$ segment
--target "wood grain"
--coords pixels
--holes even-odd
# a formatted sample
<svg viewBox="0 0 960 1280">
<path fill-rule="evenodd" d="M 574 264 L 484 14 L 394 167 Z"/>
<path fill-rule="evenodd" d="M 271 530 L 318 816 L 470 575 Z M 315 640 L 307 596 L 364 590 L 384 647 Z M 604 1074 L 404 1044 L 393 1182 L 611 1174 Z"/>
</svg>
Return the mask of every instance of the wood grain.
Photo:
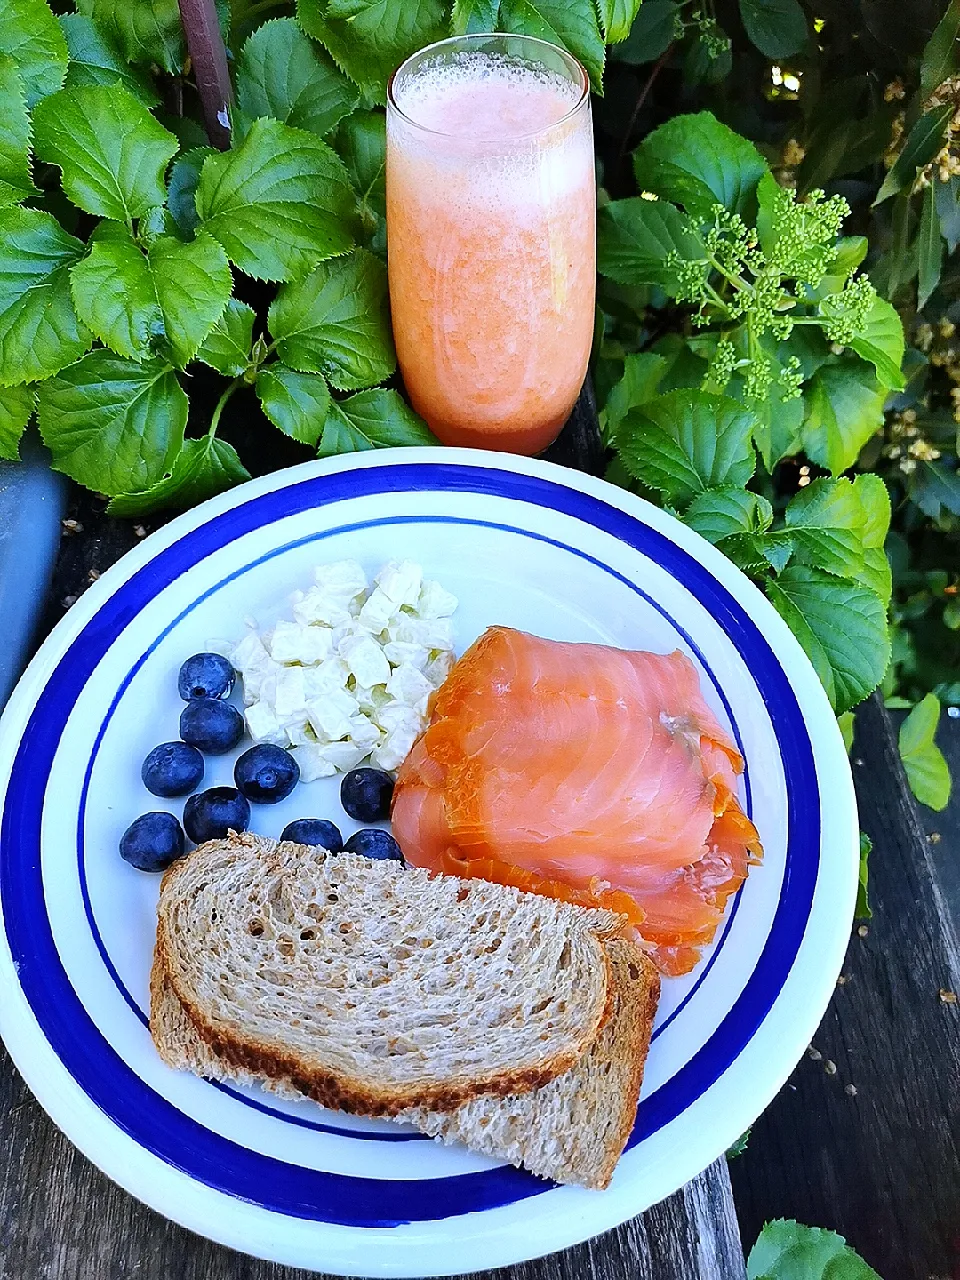
<svg viewBox="0 0 960 1280">
<path fill-rule="evenodd" d="M 960 1004 L 943 1003 L 940 990 L 960 992 L 960 956 L 931 855 L 900 765 L 893 728 L 877 697 L 859 711 L 853 761 L 862 825 L 873 840 L 870 896 L 874 915 L 863 938 L 854 930 L 838 990 L 814 1040 L 814 1056 L 805 1057 L 787 1085 L 753 1129 L 748 1151 L 730 1165 L 744 1243 L 748 1250 L 766 1219 L 784 1216 L 840 1231 L 885 1280 L 956 1280 L 960 1275 Z M 956 825 L 942 837 L 960 858 L 960 831 Z"/>
</svg>

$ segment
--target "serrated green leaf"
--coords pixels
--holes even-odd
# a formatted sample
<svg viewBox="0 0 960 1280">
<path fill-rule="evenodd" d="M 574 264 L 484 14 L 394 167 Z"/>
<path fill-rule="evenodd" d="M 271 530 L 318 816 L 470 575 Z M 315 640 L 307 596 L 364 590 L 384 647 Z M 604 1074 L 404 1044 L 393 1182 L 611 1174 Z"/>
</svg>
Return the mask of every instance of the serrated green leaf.
<svg viewBox="0 0 960 1280">
<path fill-rule="evenodd" d="M 684 261 L 705 260 L 706 250 L 690 218 L 667 202 L 634 197 L 608 203 L 597 212 L 597 237 L 598 269 L 601 274 L 626 285 L 657 284 L 668 293 L 676 291 L 678 284 L 676 272 L 665 264 L 668 253 L 677 252 Z"/>
<path fill-rule="evenodd" d="M 950 176 L 947 182 L 937 182 L 933 184 L 938 219 L 942 235 L 946 243 L 948 252 L 952 254 L 960 243 L 960 176 L 954 174 Z"/>
<path fill-rule="evenodd" d="M 204 162 L 208 157 L 219 154 L 213 147 L 198 147 L 189 150 L 178 156 L 171 169 L 168 186 L 167 205 L 178 228 L 186 235 L 193 235 L 200 222 L 196 207 L 196 192 Z"/>
<path fill-rule="evenodd" d="M 681 390 L 665 394 L 629 413 L 622 423 L 617 440 L 620 455 L 633 476 L 661 493 L 668 502 L 681 507 L 705 489 L 745 486 L 755 470 L 755 457 L 751 440 L 754 417 L 738 403 L 727 398 L 690 390 Z"/>
<path fill-rule="evenodd" d="M 786 525 L 793 533 L 797 560 L 842 578 L 859 579 L 863 560 L 862 551 L 865 528 L 865 521 L 861 503 L 852 483 L 848 478 L 832 479 L 823 478 L 815 481 L 797 492 L 787 505 L 785 516 Z"/>
<path fill-rule="evenodd" d="M 149 260 L 157 296 L 164 319 L 164 332 L 176 364 L 182 367 L 189 362 L 224 311 L 231 294 L 232 274 L 223 248 L 213 237 L 201 230 L 192 242 L 184 243 L 170 236 L 161 236 L 150 247 Z"/>
<path fill-rule="evenodd" d="M 100 341 L 120 355 L 132 360 L 146 357 L 150 354 L 151 342 L 163 333 L 163 320 L 148 262 L 125 228 L 120 228 L 122 236 L 92 242 L 89 255 L 76 265 L 70 273 L 71 294 L 78 316 Z"/>
<path fill-rule="evenodd" d="M 358 84 L 371 101 L 383 104 L 386 100 L 386 86 L 389 76 L 408 56 L 424 46 L 435 42 L 447 35 L 444 7 L 440 0 L 297 0 L 297 16 L 305 30 L 320 41 L 347 75 Z"/>
<path fill-rule="evenodd" d="M 608 44 L 615 45 L 625 40 L 630 32 L 641 6 L 641 0 L 597 0 L 602 34 Z"/>
<path fill-rule="evenodd" d="M 205 228 L 218 239 L 235 265 L 258 280 L 287 281 L 305 273 L 322 260 L 345 252 L 353 245 L 356 202 L 346 168 L 332 149 L 312 134 L 269 119 L 258 119 L 236 149 L 206 158 L 196 192 L 196 209 Z"/>
<path fill-rule="evenodd" d="M 52 465 L 86 487 L 111 496 L 146 489 L 158 482 L 171 466 L 182 444 L 188 409 L 188 401 L 170 365 L 154 359 L 140 363 L 129 361 L 102 350 L 95 350 L 38 387 L 38 420 L 42 436 L 52 455 Z"/>
<path fill-rule="evenodd" d="M 852 748 L 854 735 L 855 721 L 854 713 L 848 710 L 837 717 L 838 723 L 845 749 L 849 755 Z"/>
<path fill-rule="evenodd" d="M 35 407 L 35 394 L 33 388 L 23 385 L 0 388 L 0 458 L 15 461 L 19 459 L 19 442 L 24 430 L 32 415 Z"/>
<path fill-rule="evenodd" d="M 319 456 L 324 457 L 336 454 L 385 447 L 438 444 L 437 440 L 419 417 L 395 390 L 377 388 L 362 392 L 331 404 L 318 449 Z"/>
<path fill-rule="evenodd" d="M 67 70 L 68 52 L 64 35 L 55 17 L 44 0 L 5 0 L 0 25 L 0 54 L 9 55 L 17 65 L 23 84 L 27 107 L 32 108 L 43 98 L 54 93 L 61 87 Z"/>
<path fill-rule="evenodd" d="M 905 384 L 901 369 L 905 343 L 903 325 L 897 312 L 889 302 L 878 296 L 874 301 L 864 327 L 849 344 L 852 350 L 874 365 L 879 379 L 886 388 L 902 389 Z"/>
<path fill-rule="evenodd" d="M 250 118 L 268 116 L 323 137 L 358 105 L 360 95 L 356 85 L 341 73 L 329 57 L 305 35 L 293 18 L 279 18 L 265 23 L 248 38 L 241 51 L 237 71 L 237 96 L 240 107 Z"/>
<path fill-rule="evenodd" d="M 763 496 L 739 487 L 725 487 L 705 490 L 695 497 L 683 515 L 684 522 L 712 543 L 717 544 L 734 535 L 742 533 L 764 533 L 772 524 L 773 512 L 770 502 Z"/>
<path fill-rule="evenodd" d="M 900 754 L 911 789 L 918 801 L 937 811 L 944 809 L 949 801 L 951 789 L 951 777 L 945 757 L 935 742 L 935 735 L 939 724 L 941 707 L 936 694 L 928 693 L 912 710 L 901 725 L 898 738 Z"/>
<path fill-rule="evenodd" d="M 257 375 L 255 387 L 266 415 L 281 431 L 303 444 L 316 446 L 324 429 L 331 405 L 331 398 L 326 382 L 322 376 L 312 373 L 300 373 L 278 362 L 263 367 Z"/>
<path fill-rule="evenodd" d="M 740 13 L 746 33 L 752 44 L 768 58 L 775 59 L 787 57 L 798 52 L 807 39 L 808 33 L 805 15 L 797 0 L 739 0 Z"/>
<path fill-rule="evenodd" d="M 634 153 L 634 170 L 639 187 L 682 206 L 695 218 L 711 220 L 713 207 L 718 203 L 730 211 L 742 212 L 768 167 L 753 144 L 724 125 L 708 111 L 699 114 L 675 116 L 648 135 Z"/>
<path fill-rule="evenodd" d="M 93 19 L 129 63 L 144 65 L 155 63 L 170 75 L 180 74 L 185 58 L 185 45 L 177 0 L 111 0 L 77 0 L 77 6 L 81 13 Z"/>
<path fill-rule="evenodd" d="M 792 396 L 787 399 L 777 398 L 775 387 L 769 396 L 762 400 L 743 396 L 743 401 L 756 417 L 754 440 L 769 473 L 782 458 L 794 454 L 798 448 L 804 416 L 804 402 L 800 396 Z M 742 384 L 742 378 L 732 379 L 732 384 Z M 728 394 L 733 394 L 733 385 L 728 385 Z"/>
<path fill-rule="evenodd" d="M 877 379 L 871 367 L 859 360 L 842 359 L 836 363 L 826 365 L 817 371 L 805 389 L 806 414 L 802 436 L 804 450 L 812 461 L 837 474 L 850 467 L 869 438 L 882 424 L 886 389 Z"/>
<path fill-rule="evenodd" d="M 948 103 L 920 116 L 908 134 L 901 151 L 885 178 L 873 203 L 877 205 L 914 183 L 918 169 L 930 162 L 942 146 L 946 126 L 955 109 L 952 103 Z"/>
<path fill-rule="evenodd" d="M 254 324 L 256 317 L 255 310 L 231 296 L 223 313 L 206 337 L 196 354 L 196 358 L 227 377 L 236 377 L 244 373 L 250 363 Z"/>
<path fill-rule="evenodd" d="M 251 477 L 231 445 L 208 434 L 200 439 L 185 440 L 168 473 L 151 487 L 138 492 L 124 493 L 113 497 L 107 508 L 108 515 L 124 518 L 145 515 L 167 508 L 189 508 Z"/>
<path fill-rule="evenodd" d="M 579 60 L 588 73 L 594 92 L 602 92 L 605 51 L 594 0 L 500 0 L 499 30 L 507 32 L 533 36 L 564 47 Z"/>
<path fill-rule="evenodd" d="M 911 476 L 909 489 L 911 500 L 932 520 L 939 522 L 951 515 L 960 517 L 960 473 L 947 470 L 943 464 L 936 464 L 921 460 Z"/>
<path fill-rule="evenodd" d="M 751 1131 L 748 1127 L 731 1145 L 725 1152 L 725 1157 L 728 1161 L 739 1157 L 747 1150 L 750 1137 Z"/>
<path fill-rule="evenodd" d="M 885 608 L 876 593 L 856 583 L 834 577 L 818 569 L 790 564 L 778 577 L 764 583 L 771 601 L 791 628 L 810 659 L 837 713 L 850 709 L 865 698 L 880 683 L 889 660 L 890 650 Z"/>
<path fill-rule="evenodd" d="M 303 280 L 281 287 L 269 311 L 268 322 L 280 361 L 301 372 L 322 373 L 337 390 L 355 390 L 385 380 L 395 369 L 396 359 L 386 306 L 387 282 L 385 266 L 369 252 L 358 250 L 348 256 L 320 264 Z"/>
<path fill-rule="evenodd" d="M 179 147 L 176 138 L 155 121 L 147 109 L 119 84 L 64 89 L 41 102 L 34 111 L 35 149 L 40 158 L 61 168 L 63 189 L 74 203 L 89 213 L 130 223 L 152 207 L 165 204 L 164 171 Z"/>
<path fill-rule="evenodd" d="M 633 65 L 640 65 L 654 61 L 662 55 L 677 37 L 678 20 L 681 16 L 680 6 L 673 0 L 644 0 L 640 7 L 627 39 L 610 54 L 618 60 Z"/>
<path fill-rule="evenodd" d="M 91 335 L 78 320 L 70 294 L 68 270 L 84 253 L 84 244 L 64 231 L 50 213 L 16 207 L 0 209 L 0 387 L 46 378 L 77 359 L 85 351 Z"/>
<path fill-rule="evenodd" d="M 861 830 L 860 835 L 860 851 L 858 875 L 858 887 L 854 913 L 855 919 L 868 920 L 872 918 L 872 911 L 869 904 L 869 858 L 872 851 L 872 840 Z M 850 743 L 847 747 L 848 753 L 852 746 L 852 713 L 844 713 L 851 717 Z M 845 744 L 848 738 L 844 735 Z"/>
<path fill-rule="evenodd" d="M 859 1280 L 882 1280 L 847 1244 L 841 1236 L 823 1229 L 803 1226 L 791 1220 L 778 1220 L 766 1224 L 751 1252 L 747 1264 L 747 1280 Z"/>
<path fill-rule="evenodd" d="M 498 23 L 500 0 L 454 0 L 451 12 L 450 26 L 452 35 L 478 34 L 495 31 Z"/>
<path fill-rule="evenodd" d="M 939 85 L 957 73 L 958 67 L 957 55 L 960 36 L 960 1 L 951 0 L 923 53 L 920 72 L 920 90 L 922 98 L 927 98 Z"/>
<path fill-rule="evenodd" d="M 611 389 L 601 414 L 601 421 L 609 438 L 615 437 L 617 429 L 628 412 L 652 399 L 667 368 L 667 362 L 663 357 L 650 352 L 628 354 L 625 359 L 623 376 Z"/>
<path fill-rule="evenodd" d="M 385 115 L 382 111 L 355 111 L 338 128 L 333 146 L 345 164 L 358 197 L 361 223 L 369 239 L 369 247 L 382 257 L 386 249 L 386 222 L 385 166 L 386 154 Z"/>
<path fill-rule="evenodd" d="M 31 129 L 26 103 L 23 81 L 15 61 L 8 54 L 0 54 L 0 205 L 15 204 L 38 193 L 32 182 L 29 156 Z"/>
<path fill-rule="evenodd" d="M 148 107 L 155 107 L 159 101 L 159 97 L 148 74 L 132 67 L 119 50 L 90 18 L 76 12 L 60 15 L 58 20 L 65 37 L 69 53 L 69 61 L 64 87 L 73 88 L 89 85 L 109 85 L 119 83 Z"/>
<path fill-rule="evenodd" d="M 922 309 L 939 282 L 941 274 L 943 257 L 943 244 L 934 188 L 936 184 L 931 184 L 924 190 L 919 228 L 917 239 L 918 263 L 918 293 L 917 306 Z"/>
</svg>

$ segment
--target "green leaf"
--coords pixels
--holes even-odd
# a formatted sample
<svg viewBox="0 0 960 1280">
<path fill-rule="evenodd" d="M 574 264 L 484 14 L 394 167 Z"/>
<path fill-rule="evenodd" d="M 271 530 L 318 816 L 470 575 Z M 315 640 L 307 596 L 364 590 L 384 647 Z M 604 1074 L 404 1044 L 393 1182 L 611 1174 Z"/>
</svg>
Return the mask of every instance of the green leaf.
<svg viewBox="0 0 960 1280">
<path fill-rule="evenodd" d="M 721 123 L 709 111 L 698 114 L 675 116 L 650 134 L 634 153 L 634 170 L 639 187 L 682 206 L 695 218 L 711 220 L 713 207 L 717 202 L 730 211 L 742 212 L 768 167 L 753 144 Z"/>
<path fill-rule="evenodd" d="M 848 479 L 819 479 L 802 489 L 790 500 L 785 513 L 786 524 L 792 534 L 797 561 L 819 568 L 834 575 L 855 580 L 875 591 L 885 605 L 889 602 L 891 591 L 891 573 L 883 548 L 890 521 L 890 499 L 883 481 L 876 475 L 862 475 L 854 483 Z"/>
<path fill-rule="evenodd" d="M 253 338 L 253 330 L 256 314 L 250 306 L 231 297 L 222 315 L 207 335 L 196 354 L 196 358 L 227 377 L 237 377 L 244 373 L 250 363 Z"/>
<path fill-rule="evenodd" d="M 841 1236 L 823 1229 L 803 1226 L 788 1220 L 777 1220 L 766 1224 L 751 1252 L 747 1264 L 747 1280 L 881 1280 L 878 1274 L 864 1262 L 845 1242 Z"/>
<path fill-rule="evenodd" d="M 920 95 L 925 99 L 942 83 L 956 74 L 958 69 L 957 54 L 957 42 L 960 37 L 960 0 L 951 0 L 923 53 L 920 72 Z"/>
<path fill-rule="evenodd" d="M 649 352 L 628 354 L 625 359 L 623 377 L 612 387 L 600 418 L 608 437 L 613 438 L 620 424 L 629 411 L 649 401 L 655 395 L 658 385 L 666 370 L 667 362 L 663 357 Z"/>
<path fill-rule="evenodd" d="M 284 433 L 303 444 L 316 446 L 324 428 L 331 404 L 330 392 L 323 377 L 313 373 L 300 373 L 276 361 L 258 372 L 255 387 L 264 411 L 269 419 Z"/>
<path fill-rule="evenodd" d="M 36 154 L 43 160 L 61 167 L 63 188 L 72 201 L 87 212 L 127 223 L 143 215 L 151 207 L 164 204 L 166 193 L 163 179 L 166 166 L 178 149 L 178 143 L 125 88 L 118 84 L 88 86 L 63 90 L 39 103 L 34 113 Z"/>
<path fill-rule="evenodd" d="M 168 507 L 189 508 L 251 477 L 231 445 L 208 434 L 202 438 L 185 440 L 167 473 L 154 485 L 138 492 L 123 493 L 114 497 L 106 508 L 109 515 L 123 518 L 146 515 Z"/>
<path fill-rule="evenodd" d="M 451 33 L 455 35 L 475 34 L 495 31 L 498 23 L 500 0 L 454 0 L 450 19 Z"/>
<path fill-rule="evenodd" d="M 684 522 L 712 543 L 719 544 L 725 539 L 740 533 L 764 533 L 772 525 L 773 513 L 771 505 L 763 496 L 742 488 L 726 487 L 705 490 L 695 497 L 683 516 Z"/>
<path fill-rule="evenodd" d="M 641 7 L 641 0 L 597 0 L 603 36 L 608 44 L 617 44 L 625 40 L 630 33 L 634 22 Z"/>
<path fill-rule="evenodd" d="M 340 124 L 333 146 L 346 166 L 358 198 L 361 222 L 370 239 L 370 247 L 382 257 L 386 248 L 386 224 L 385 164 L 386 155 L 385 114 L 380 111 L 356 111 Z"/>
<path fill-rule="evenodd" d="M 370 100 L 383 104 L 386 100 L 386 84 L 390 75 L 409 55 L 447 35 L 444 7 L 440 0 L 297 0 L 297 15 L 303 28 L 322 43 L 345 73 L 359 86 Z"/>
<path fill-rule="evenodd" d="M 917 306 L 922 309 L 939 282 L 942 268 L 943 246 L 934 188 L 936 184 L 931 184 L 924 189 L 921 215 L 918 234 L 918 293 Z"/>
<path fill-rule="evenodd" d="M 858 887 L 854 915 L 855 919 L 868 920 L 872 918 L 872 913 L 869 903 L 869 858 L 872 851 L 872 842 L 869 836 L 860 831 L 860 851 L 858 875 Z M 847 747 L 848 753 L 852 745 L 852 713 L 844 713 L 851 717 L 850 743 Z"/>
<path fill-rule="evenodd" d="M 201 230 L 192 242 L 184 243 L 170 236 L 161 236 L 150 247 L 149 260 L 158 299 L 164 318 L 164 331 L 176 364 L 182 367 L 189 362 L 224 311 L 231 294 L 233 280 L 228 261 L 221 245 L 211 236 Z"/>
<path fill-rule="evenodd" d="M 736 1158 L 742 1155 L 747 1150 L 752 1129 L 748 1128 L 734 1142 L 725 1152 L 725 1156 L 728 1161 Z"/>
<path fill-rule="evenodd" d="M 604 61 L 604 44 L 598 23 L 597 11 L 592 0 L 501 0 L 499 23 L 500 30 L 547 40 L 564 47 L 580 61 L 588 73 L 594 92 L 602 92 Z"/>
<path fill-rule="evenodd" d="M 61 87 L 67 70 L 68 52 L 64 35 L 55 17 L 44 0 L 5 0 L 0 28 L 0 54 L 9 55 L 16 64 L 22 79 L 27 107 L 32 108 L 44 97 L 54 93 Z"/>
<path fill-rule="evenodd" d="M 16 204 L 30 196 L 38 193 L 32 182 L 29 155 L 31 131 L 22 78 L 15 61 L 8 54 L 0 54 L 0 205 Z"/>
<path fill-rule="evenodd" d="M 620 61 L 635 65 L 653 62 L 663 54 L 677 37 L 677 21 L 681 13 L 680 6 L 673 0 L 644 0 L 626 40 L 618 46 L 613 55 Z"/>
<path fill-rule="evenodd" d="M 695 391 L 681 390 L 666 394 L 630 413 L 622 423 L 617 442 L 621 457 L 633 476 L 663 494 L 666 500 L 675 505 L 683 505 L 703 490 L 728 486 L 744 486 L 754 473 L 755 458 L 751 439 L 754 417 L 736 401 Z"/>
<path fill-rule="evenodd" d="M 249 118 L 268 116 L 323 137 L 358 105 L 360 95 L 356 85 L 340 72 L 329 57 L 308 38 L 292 18 L 279 18 L 265 23 L 250 36 L 242 48 L 237 69 L 237 99 L 242 110 Z"/>
<path fill-rule="evenodd" d="M 892 592 L 892 578 L 891 567 L 885 551 L 886 540 L 890 530 L 891 514 L 891 501 L 886 485 L 880 477 L 874 474 L 864 474 L 857 477 L 853 483 L 863 518 L 863 564 L 860 576 L 861 582 L 876 592 L 885 606 L 889 605 Z"/>
<path fill-rule="evenodd" d="M 911 478 L 910 497 L 922 511 L 934 521 L 941 522 L 949 515 L 960 516 L 960 472 L 948 471 L 946 467 L 921 460 Z"/>
<path fill-rule="evenodd" d="M 905 343 L 903 325 L 898 314 L 889 301 L 877 296 L 867 316 L 865 326 L 849 344 L 851 349 L 876 368 L 878 379 L 886 388 L 902 389 L 906 383 L 901 371 Z"/>
<path fill-rule="evenodd" d="M 383 264 L 369 252 L 358 250 L 348 256 L 318 265 L 305 279 L 281 288 L 269 310 L 268 321 L 280 360 L 300 372 L 322 373 L 338 390 L 356 390 L 384 380 L 395 370 L 396 360 L 386 307 L 387 277 Z"/>
<path fill-rule="evenodd" d="M 951 789 L 951 777 L 945 757 L 934 741 L 940 718 L 940 701 L 934 693 L 928 693 L 912 710 L 901 725 L 899 733 L 899 750 L 910 787 L 918 801 L 937 811 L 944 809 L 949 801 Z"/>
<path fill-rule="evenodd" d="M 167 205 L 178 228 L 186 235 L 193 235 L 199 223 L 196 205 L 196 192 L 202 168 L 206 158 L 220 154 L 212 147 L 196 147 L 179 155 L 171 169 L 168 186 Z"/>
<path fill-rule="evenodd" d="M 675 251 L 685 261 L 696 261 L 705 259 L 706 250 L 690 218 L 665 201 L 634 197 L 608 203 L 597 212 L 597 235 L 598 271 L 624 285 L 656 284 L 670 294 L 678 288 L 676 271 L 666 265 L 666 256 Z"/>
<path fill-rule="evenodd" d="M 360 392 L 341 401 L 332 402 L 318 450 L 321 457 L 388 446 L 437 445 L 437 440 L 419 417 L 394 390 L 378 388 Z"/>
<path fill-rule="evenodd" d="M 889 171 L 873 203 L 874 207 L 914 183 L 918 169 L 929 163 L 941 148 L 947 123 L 955 109 L 952 103 L 948 103 L 920 116 L 910 131 L 899 155 Z"/>
<path fill-rule="evenodd" d="M 837 717 L 845 749 L 848 755 L 852 749 L 854 736 L 855 722 L 854 713 L 848 710 Z"/>
<path fill-rule="evenodd" d="M 744 402 L 756 417 L 754 440 L 769 473 L 783 457 L 793 455 L 798 448 L 804 416 L 804 404 L 801 397 L 793 396 L 787 399 L 778 398 L 776 388 L 772 388 L 771 394 L 763 400 L 743 397 Z M 733 386 L 728 384 L 727 393 L 733 394 Z"/>
<path fill-rule="evenodd" d="M 89 342 L 89 333 L 77 319 L 70 293 L 68 268 L 84 254 L 84 244 L 64 231 L 50 213 L 14 207 L 0 210 L 0 387 L 47 378 L 82 355 Z"/>
<path fill-rule="evenodd" d="M 934 190 L 936 207 L 941 233 L 946 242 L 948 252 L 952 254 L 960 243 L 960 175 L 951 175 L 947 182 L 938 182 L 931 184 Z"/>
<path fill-rule="evenodd" d="M 791 628 L 810 659 L 837 713 L 850 709 L 876 688 L 883 676 L 890 654 L 885 608 L 876 593 L 865 587 L 806 566 L 790 565 L 777 578 L 766 581 L 765 586 L 771 601 Z"/>
<path fill-rule="evenodd" d="M 182 444 L 189 404 L 172 368 L 159 360 L 132 362 L 97 349 L 38 387 L 38 421 L 43 439 L 51 451 L 53 467 L 94 491 L 113 495 L 146 489 L 158 482 L 170 468 Z"/>
<path fill-rule="evenodd" d="M 872 434 L 882 426 L 886 389 L 877 379 L 872 369 L 859 360 L 841 358 L 837 363 L 825 365 L 817 371 L 805 389 L 806 418 L 803 425 L 803 447 L 811 461 L 837 474 L 851 466 Z"/>
<path fill-rule="evenodd" d="M 15 461 L 19 459 L 19 441 L 35 407 L 35 394 L 33 388 L 23 385 L 0 388 L 0 458 Z"/>
<path fill-rule="evenodd" d="M 239 146 L 229 152 L 209 156 L 204 162 L 196 192 L 196 207 L 204 227 L 218 239 L 237 268 L 258 279 L 284 281 L 303 274 L 321 260 L 345 252 L 353 243 L 355 200 L 346 169 L 334 152 L 315 135 L 268 118 L 255 121 Z"/>
<path fill-rule="evenodd" d="M 131 361 L 150 355 L 151 342 L 163 333 L 163 320 L 148 262 L 125 228 L 119 228 L 122 234 L 92 241 L 89 255 L 76 265 L 70 273 L 71 292 L 77 315 L 102 343 Z"/>
<path fill-rule="evenodd" d="M 757 49 L 768 58 L 777 59 L 787 57 L 798 52 L 807 39 L 808 32 L 805 15 L 797 0 L 739 0 L 740 13 L 747 36 Z"/>
<path fill-rule="evenodd" d="M 177 0 L 111 0 L 78 0 L 77 6 L 81 13 L 92 18 L 118 49 L 127 62 L 142 65 L 157 64 L 170 75 L 179 74 L 184 64 L 185 54 L 183 32 Z"/>
<path fill-rule="evenodd" d="M 69 61 L 64 87 L 73 88 L 91 85 L 110 85 L 119 83 L 148 107 L 155 107 L 160 101 L 149 75 L 132 67 L 91 18 L 78 13 L 67 13 L 58 19 L 66 40 L 69 53 Z"/>
</svg>

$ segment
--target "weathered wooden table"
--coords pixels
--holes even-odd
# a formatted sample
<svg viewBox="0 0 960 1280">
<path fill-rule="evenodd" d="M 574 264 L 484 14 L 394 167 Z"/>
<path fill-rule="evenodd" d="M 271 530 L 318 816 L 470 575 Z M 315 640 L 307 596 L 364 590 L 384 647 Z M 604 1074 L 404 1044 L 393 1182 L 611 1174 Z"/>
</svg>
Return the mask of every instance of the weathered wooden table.
<svg viewBox="0 0 960 1280">
<path fill-rule="evenodd" d="M 748 1249 L 765 1219 L 780 1215 L 841 1229 L 887 1280 L 956 1280 L 950 1242 L 960 1235 L 960 1072 L 960 1010 L 938 994 L 960 988 L 955 940 L 941 898 L 936 871 L 902 777 L 885 712 L 870 702 L 861 714 L 855 769 L 865 826 L 874 837 L 874 918 L 866 939 L 854 933 L 843 983 L 815 1041 L 815 1049 L 756 1127 L 746 1154 L 731 1163 L 744 1242 Z M 242 1256 L 203 1240 L 164 1220 L 110 1183 L 54 1128 L 3 1054 L 0 1068 L 0 1280 L 306 1280 L 308 1274 Z M 519 1280 L 600 1280 L 744 1280 L 745 1268 L 727 1165 L 722 1160 L 670 1198 L 619 1229 L 563 1254 L 491 1275 Z M 50 628 L 87 584 L 143 535 L 135 522 L 106 522 L 90 496 L 74 494 L 71 515 L 82 527 L 64 537 L 41 632 Z M 596 471 L 601 464 L 591 403 L 585 396 L 552 454 L 554 460 Z M 941 853 L 960 828 L 955 815 L 942 823 Z"/>
</svg>

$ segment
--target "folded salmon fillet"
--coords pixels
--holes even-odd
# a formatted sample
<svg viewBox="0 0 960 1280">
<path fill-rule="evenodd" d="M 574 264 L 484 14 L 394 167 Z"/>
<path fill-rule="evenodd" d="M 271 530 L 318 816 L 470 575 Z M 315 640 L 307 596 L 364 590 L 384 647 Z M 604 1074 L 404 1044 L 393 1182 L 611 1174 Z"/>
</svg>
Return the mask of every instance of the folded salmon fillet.
<svg viewBox="0 0 960 1280">
<path fill-rule="evenodd" d="M 728 900 L 763 854 L 756 830 L 742 810 L 735 790 L 744 760 L 704 700 L 695 666 L 681 651 L 665 655 L 546 640 L 507 627 L 493 627 L 465 653 L 435 697 L 429 725 L 400 768 L 392 811 L 393 831 L 409 863 L 454 875 L 480 878 L 626 913 L 664 974 L 689 972 L 713 937 Z"/>
</svg>

